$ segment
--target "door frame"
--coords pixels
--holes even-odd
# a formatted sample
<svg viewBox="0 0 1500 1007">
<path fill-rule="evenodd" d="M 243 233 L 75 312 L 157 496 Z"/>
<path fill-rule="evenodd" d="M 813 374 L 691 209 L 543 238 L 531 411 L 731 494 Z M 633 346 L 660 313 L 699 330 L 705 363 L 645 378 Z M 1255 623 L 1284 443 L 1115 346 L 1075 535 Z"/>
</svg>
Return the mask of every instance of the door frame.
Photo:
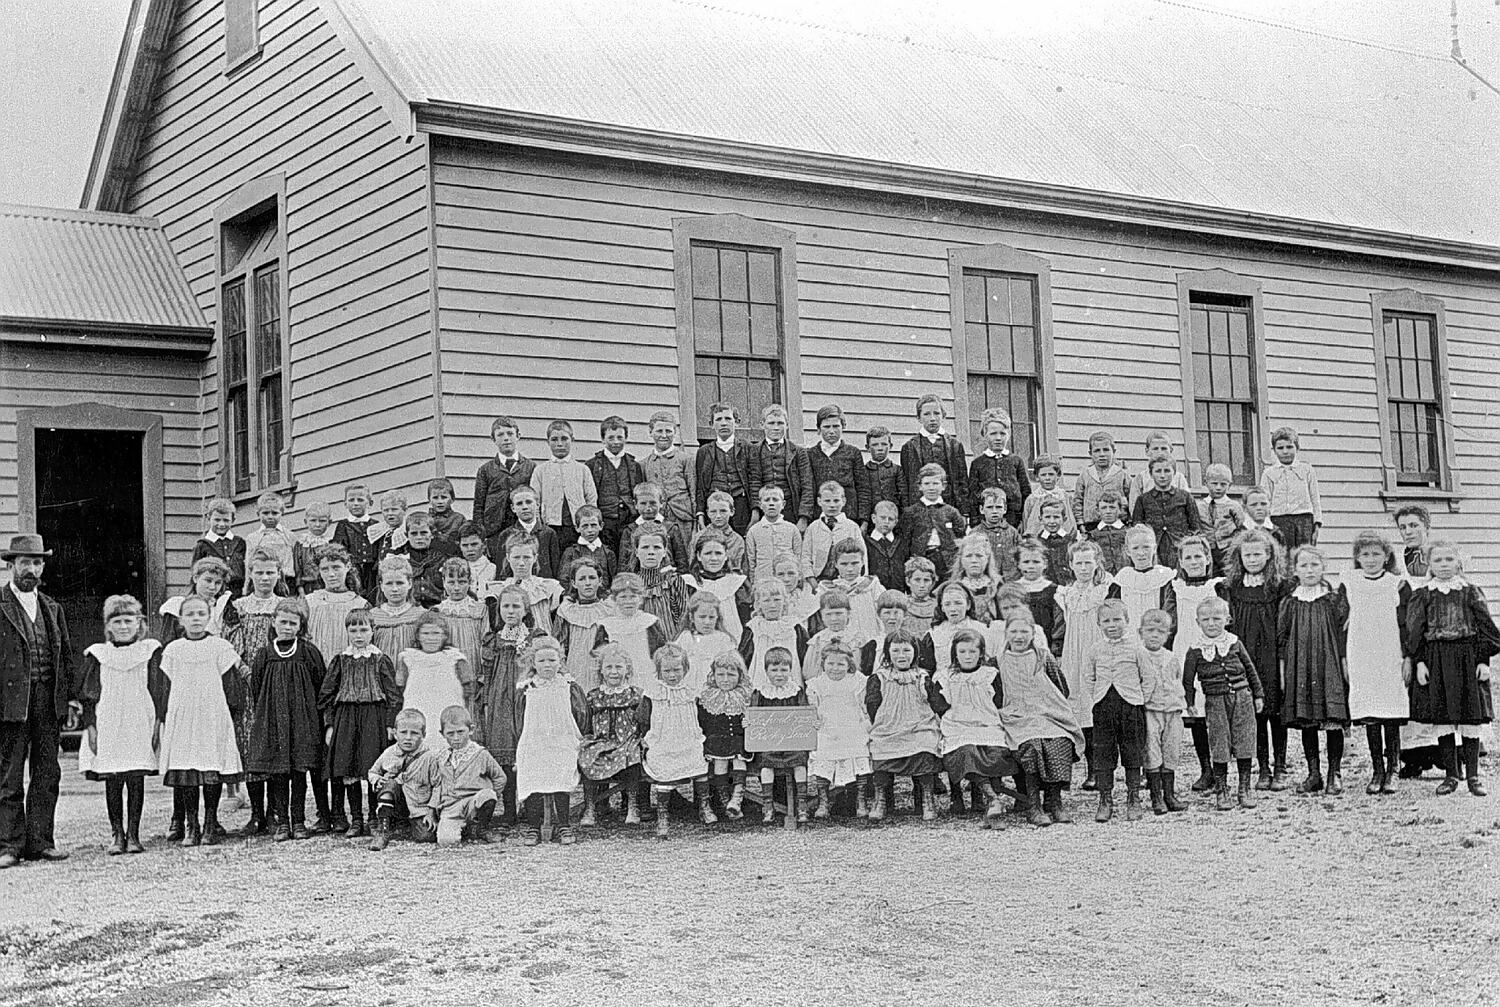
<svg viewBox="0 0 1500 1007">
<path fill-rule="evenodd" d="M 140 599 L 148 614 L 155 611 L 166 598 L 166 570 L 164 518 L 165 500 L 163 438 L 163 417 L 159 414 L 122 409 L 97 402 L 84 402 L 56 407 L 17 409 L 18 493 L 19 527 L 26 530 L 35 530 L 37 517 L 36 482 L 36 429 L 55 429 L 135 432 L 142 433 L 141 462 L 146 598 Z"/>
</svg>

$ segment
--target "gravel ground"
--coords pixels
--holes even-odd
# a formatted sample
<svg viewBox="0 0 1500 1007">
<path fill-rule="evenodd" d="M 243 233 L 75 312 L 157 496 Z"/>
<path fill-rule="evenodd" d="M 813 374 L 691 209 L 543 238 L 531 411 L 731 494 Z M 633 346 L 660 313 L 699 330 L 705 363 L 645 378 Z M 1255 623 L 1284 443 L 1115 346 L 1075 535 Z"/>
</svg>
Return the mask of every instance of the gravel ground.
<svg viewBox="0 0 1500 1007">
<path fill-rule="evenodd" d="M 904 816 L 878 828 L 836 823 L 789 833 L 757 825 L 681 826 L 663 843 L 646 828 L 590 830 L 575 847 L 527 849 L 513 842 L 450 851 L 398 842 L 383 854 L 327 837 L 273 846 L 265 838 L 185 851 L 163 843 L 170 804 L 166 788 L 148 784 L 146 855 L 108 858 L 101 786 L 80 779 L 69 756 L 57 829 L 74 853 L 63 865 L 30 865 L 0 873 L 0 1005 L 399 1005 L 450 1002 L 564 1004 L 627 1000 L 637 1004 L 807 1003 L 1004 1004 L 1489 1004 L 1500 1002 L 1500 886 L 1495 877 L 1500 797 L 1434 796 L 1434 780 L 1404 781 L 1397 797 L 1367 798 L 1361 752 L 1345 774 L 1353 792 L 1337 799 L 1265 794 L 1255 810 L 1217 813 L 1196 799 L 1190 812 L 1135 823 L 1083 821 L 1089 794 L 1068 798 L 1080 823 L 1038 830 L 1006 816 L 1004 829 L 986 832 L 972 819 L 946 819 L 931 827 Z"/>
</svg>

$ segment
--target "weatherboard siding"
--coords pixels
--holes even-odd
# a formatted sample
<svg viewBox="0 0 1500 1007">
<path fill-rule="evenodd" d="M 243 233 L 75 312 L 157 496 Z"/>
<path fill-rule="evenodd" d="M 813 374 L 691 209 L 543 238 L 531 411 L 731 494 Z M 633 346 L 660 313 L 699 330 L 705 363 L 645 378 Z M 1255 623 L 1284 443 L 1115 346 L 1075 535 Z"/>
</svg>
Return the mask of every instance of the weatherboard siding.
<svg viewBox="0 0 1500 1007">
<path fill-rule="evenodd" d="M 832 400 L 843 405 L 854 444 L 875 424 L 890 426 L 901 442 L 913 428 L 912 401 L 932 389 L 952 403 L 948 252 L 955 247 L 1002 242 L 1050 261 L 1059 440 L 1070 481 L 1087 458 L 1087 435 L 1100 427 L 1114 432 L 1126 465 L 1140 467 L 1145 433 L 1160 426 L 1181 444 L 1183 390 L 1179 352 L 1177 275 L 1222 268 L 1262 284 L 1267 384 L 1263 431 L 1288 423 L 1302 431 L 1303 456 L 1318 466 L 1326 513 L 1323 541 L 1341 568 L 1355 531 L 1392 524 L 1383 501 L 1370 293 L 1409 286 L 1445 301 L 1461 501 L 1456 513 L 1434 504 L 1435 528 L 1467 544 L 1476 578 L 1500 596 L 1500 423 L 1485 382 L 1500 362 L 1500 285 L 1489 277 L 1407 264 L 1007 213 L 998 210 L 541 153 L 504 146 L 437 141 L 433 156 L 447 468 L 466 498 L 474 471 L 492 453 L 488 424 L 502 411 L 521 421 L 524 451 L 545 458 L 545 423 L 558 415 L 574 421 L 580 458 L 597 450 L 597 422 L 614 412 L 631 422 L 633 450 L 649 451 L 644 424 L 652 411 L 678 405 L 672 220 L 688 216 L 735 212 L 796 233 L 804 439 L 812 440 L 816 408 Z"/>
<path fill-rule="evenodd" d="M 161 416 L 162 422 L 163 467 L 163 507 L 168 590 L 175 590 L 184 584 L 193 546 L 202 529 L 198 401 L 199 361 L 154 355 L 0 342 L 0 536 L 6 539 L 19 528 L 17 410 L 48 408 L 90 403 Z"/>
<path fill-rule="evenodd" d="M 302 528 L 300 510 L 315 499 L 338 503 L 345 482 L 368 481 L 375 490 L 402 489 L 417 496 L 434 471 L 433 373 L 425 142 L 398 133 L 319 4 L 308 0 L 262 0 L 259 59 L 225 77 L 222 3 L 205 0 L 179 8 L 168 41 L 168 56 L 157 80 L 152 115 L 137 160 L 127 209 L 159 218 L 205 315 L 218 322 L 214 208 L 245 182 L 277 173 L 285 176 L 287 281 L 283 314 L 290 333 L 289 444 L 296 491 L 290 527 Z M 195 495 L 202 499 L 219 492 L 219 359 L 216 352 L 201 368 L 202 466 Z M 253 499 L 240 507 L 241 525 L 253 523 Z"/>
</svg>

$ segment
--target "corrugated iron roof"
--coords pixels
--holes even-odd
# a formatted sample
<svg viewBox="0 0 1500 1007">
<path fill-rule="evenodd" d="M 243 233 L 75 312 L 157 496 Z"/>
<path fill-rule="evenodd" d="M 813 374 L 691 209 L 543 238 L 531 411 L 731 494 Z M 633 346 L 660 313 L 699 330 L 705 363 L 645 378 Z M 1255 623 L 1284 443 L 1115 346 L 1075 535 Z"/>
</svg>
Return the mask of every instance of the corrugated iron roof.
<svg viewBox="0 0 1500 1007">
<path fill-rule="evenodd" d="M 1310 5 L 1306 25 L 1276 23 L 1272 15 L 1303 13 L 1301 0 L 1266 0 L 1242 15 L 1171 0 L 1068 0 L 1023 6 L 901 0 L 808 4 L 784 0 L 506 0 L 339 0 L 376 59 L 413 103 L 442 102 L 1074 188 L 1500 247 L 1500 98 L 1448 54 L 1447 4 Z"/>
<path fill-rule="evenodd" d="M 0 321 L 22 321 L 179 330 L 210 328 L 188 287 L 166 237 L 156 220 L 132 215 L 0 204 Z"/>
</svg>

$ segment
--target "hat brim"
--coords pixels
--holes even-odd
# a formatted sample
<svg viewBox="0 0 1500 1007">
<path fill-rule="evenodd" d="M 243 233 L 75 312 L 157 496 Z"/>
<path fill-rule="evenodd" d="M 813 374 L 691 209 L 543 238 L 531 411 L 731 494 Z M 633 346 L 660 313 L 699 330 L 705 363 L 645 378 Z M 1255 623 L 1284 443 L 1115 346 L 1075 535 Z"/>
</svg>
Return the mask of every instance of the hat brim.
<svg viewBox="0 0 1500 1007">
<path fill-rule="evenodd" d="M 17 558 L 29 556 L 31 557 L 46 558 L 51 557 L 54 553 L 50 550 L 36 551 L 22 551 L 0 550 L 0 561 L 10 562 Z"/>
</svg>

